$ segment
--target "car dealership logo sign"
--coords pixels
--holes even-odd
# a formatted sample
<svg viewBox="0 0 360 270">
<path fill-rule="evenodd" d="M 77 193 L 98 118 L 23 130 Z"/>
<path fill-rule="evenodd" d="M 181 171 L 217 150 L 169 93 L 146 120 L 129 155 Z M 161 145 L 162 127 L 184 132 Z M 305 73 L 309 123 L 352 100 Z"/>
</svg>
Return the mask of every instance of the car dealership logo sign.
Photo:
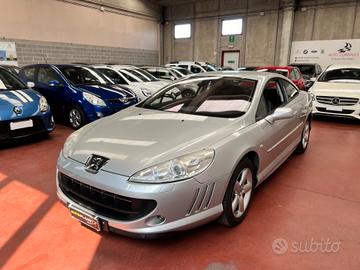
<svg viewBox="0 0 360 270">
<path fill-rule="evenodd" d="M 345 46 L 342 48 L 338 49 L 339 54 L 340 53 L 344 53 L 350 51 L 351 51 L 352 45 L 351 43 L 347 42 L 346 42 Z"/>
<path fill-rule="evenodd" d="M 85 170 L 91 173 L 95 174 L 107 163 L 109 159 L 97 155 L 93 155 L 89 157 L 85 164 Z"/>
</svg>

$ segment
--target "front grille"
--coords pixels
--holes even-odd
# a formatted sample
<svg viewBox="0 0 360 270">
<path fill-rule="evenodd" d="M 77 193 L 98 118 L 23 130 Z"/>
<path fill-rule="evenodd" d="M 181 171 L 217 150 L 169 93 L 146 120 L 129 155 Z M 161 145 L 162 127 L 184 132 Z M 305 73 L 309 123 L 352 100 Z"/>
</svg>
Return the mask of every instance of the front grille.
<svg viewBox="0 0 360 270">
<path fill-rule="evenodd" d="M 328 110 L 325 108 L 320 107 L 316 107 L 317 110 L 321 112 L 335 113 L 340 114 L 351 114 L 355 111 L 353 110 L 349 110 L 343 109 L 342 111 Z"/>
<path fill-rule="evenodd" d="M 349 106 L 357 104 L 359 101 L 359 99 L 357 98 L 342 97 L 328 96 L 316 96 L 317 101 L 320 103 L 331 105 L 340 106 Z"/>
<path fill-rule="evenodd" d="M 58 178 L 60 188 L 65 195 L 72 200 L 82 206 L 100 215 L 118 220 L 134 220 L 142 217 L 148 214 L 156 208 L 156 200 L 147 200 L 131 198 L 119 195 L 99 189 L 83 183 L 61 173 L 59 173 Z"/>
<path fill-rule="evenodd" d="M 127 102 L 125 103 L 124 104 L 123 100 L 118 98 L 114 99 L 108 99 L 107 98 L 106 103 L 111 106 L 122 105 L 134 102 L 135 98 L 136 97 L 129 97 Z"/>
<path fill-rule="evenodd" d="M 45 129 L 43 121 L 41 117 L 37 115 L 37 117 L 19 119 L 7 121 L 0 121 L 0 139 L 4 139 L 19 138 L 38 133 L 45 131 Z M 19 129 L 17 130 L 11 130 L 10 127 L 10 123 L 13 122 L 26 121 L 30 120 L 31 118 L 33 122 L 33 127 Z"/>
</svg>

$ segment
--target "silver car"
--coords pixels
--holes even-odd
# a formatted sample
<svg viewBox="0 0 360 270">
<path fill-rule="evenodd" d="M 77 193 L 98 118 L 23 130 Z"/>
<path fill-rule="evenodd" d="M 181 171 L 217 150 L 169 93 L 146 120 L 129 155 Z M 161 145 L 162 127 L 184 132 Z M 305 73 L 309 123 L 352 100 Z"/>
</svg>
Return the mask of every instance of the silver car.
<svg viewBox="0 0 360 270">
<path fill-rule="evenodd" d="M 57 170 L 57 194 L 68 208 L 72 217 L 96 230 L 113 231 L 143 237 L 152 237 L 158 234 L 189 229 L 216 219 L 226 226 L 234 226 L 240 223 L 247 213 L 254 189 L 285 161 L 293 152 L 302 153 L 307 149 L 310 132 L 312 99 L 307 92 L 299 91 L 293 83 L 279 74 L 255 72 L 227 72 L 196 75 L 173 83 L 141 103 L 118 113 L 92 123 L 75 132 L 67 139 L 58 159 Z"/>
</svg>

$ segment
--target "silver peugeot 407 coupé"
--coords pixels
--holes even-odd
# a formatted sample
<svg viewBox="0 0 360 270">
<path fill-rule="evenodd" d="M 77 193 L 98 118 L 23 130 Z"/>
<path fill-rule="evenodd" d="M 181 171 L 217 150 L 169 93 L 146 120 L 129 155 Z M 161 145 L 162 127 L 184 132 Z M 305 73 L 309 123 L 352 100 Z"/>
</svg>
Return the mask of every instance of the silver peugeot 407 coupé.
<svg viewBox="0 0 360 270">
<path fill-rule="evenodd" d="M 197 74 L 172 84 L 135 106 L 90 124 L 75 132 L 67 139 L 58 159 L 57 170 L 57 192 L 60 199 L 66 204 L 72 217 L 96 230 L 114 231 L 144 237 L 188 229 L 216 219 L 226 226 L 234 226 L 240 223 L 247 213 L 254 189 L 287 159 L 294 152 L 303 153 L 308 145 L 311 121 L 311 98 L 309 94 L 296 88 L 292 82 L 278 74 L 251 72 Z"/>
</svg>

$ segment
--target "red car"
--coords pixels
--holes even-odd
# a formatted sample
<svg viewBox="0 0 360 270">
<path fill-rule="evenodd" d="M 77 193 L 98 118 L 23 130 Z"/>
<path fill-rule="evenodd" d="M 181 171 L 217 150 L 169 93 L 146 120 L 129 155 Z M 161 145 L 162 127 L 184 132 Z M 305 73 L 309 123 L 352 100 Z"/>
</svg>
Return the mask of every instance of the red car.
<svg viewBox="0 0 360 270">
<path fill-rule="evenodd" d="M 305 80 L 302 75 L 300 71 L 297 67 L 287 66 L 264 66 L 262 67 L 257 67 L 256 69 L 257 71 L 272 72 L 280 74 L 288 78 L 301 90 L 306 90 L 305 87 Z"/>
</svg>

